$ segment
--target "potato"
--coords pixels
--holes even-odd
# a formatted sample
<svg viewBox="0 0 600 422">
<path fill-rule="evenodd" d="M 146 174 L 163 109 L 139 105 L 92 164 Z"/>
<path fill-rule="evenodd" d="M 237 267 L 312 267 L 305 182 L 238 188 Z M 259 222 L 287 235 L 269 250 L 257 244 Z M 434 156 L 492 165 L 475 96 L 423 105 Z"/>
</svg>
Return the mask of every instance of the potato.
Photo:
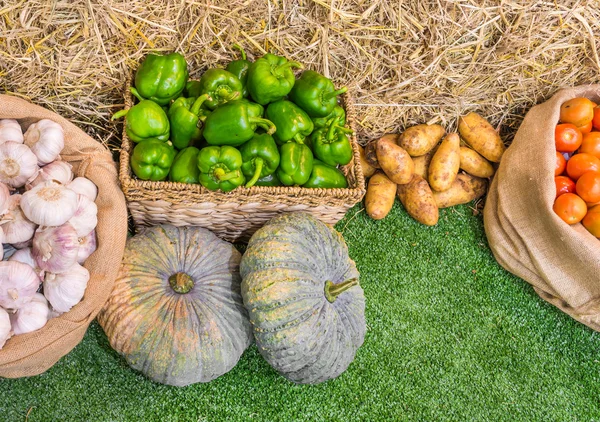
<svg viewBox="0 0 600 422">
<path fill-rule="evenodd" d="M 460 135 L 465 141 L 470 146 L 476 151 L 488 160 L 494 162 L 499 162 L 505 150 L 505 147 L 499 135 L 489 123 L 482 117 L 476 113 L 472 112 L 459 118 L 458 128 Z"/>
<path fill-rule="evenodd" d="M 382 219 L 389 213 L 392 208 L 394 203 L 397 185 L 393 182 L 382 172 L 377 172 L 370 178 L 365 197 L 365 206 L 367 214 L 372 218 L 376 220 Z"/>
<path fill-rule="evenodd" d="M 435 124 L 431 125 L 423 124 L 410 127 L 403 132 L 398 138 L 397 143 L 408 152 L 409 155 L 413 157 L 425 155 L 435 147 L 442 138 L 446 132 L 443 126 Z"/>
<path fill-rule="evenodd" d="M 491 164 L 483 157 L 475 151 L 470 148 L 462 146 L 460 149 L 460 168 L 470 175 L 482 178 L 486 178 L 490 177 L 494 174 L 495 170 Z"/>
<path fill-rule="evenodd" d="M 365 159 L 368 164 L 373 167 L 377 169 L 381 168 L 377 160 L 376 152 L 377 140 L 373 140 L 369 142 L 368 142 L 364 149 L 365 151 Z"/>
<path fill-rule="evenodd" d="M 414 165 L 414 173 L 420 176 L 426 180 L 428 179 L 428 171 L 431 160 L 434 154 L 438 149 L 434 148 L 426 154 L 421 156 L 416 157 L 412 157 Z"/>
<path fill-rule="evenodd" d="M 433 196 L 438 208 L 445 208 L 460 204 L 464 204 L 481 197 L 486 191 L 487 183 L 486 179 L 479 178 L 466 174 L 461 173 L 457 177 L 452 185 L 448 190 L 441 192 L 437 192 L 433 191 Z"/>
<path fill-rule="evenodd" d="M 419 222 L 426 225 L 431 226 L 437 224 L 439 217 L 439 211 L 431 189 L 429 185 L 425 179 L 419 175 L 415 174 L 410 182 L 407 184 L 397 186 L 397 196 L 410 216 Z"/>
<path fill-rule="evenodd" d="M 397 145 L 393 138 L 384 136 L 377 141 L 377 160 L 382 169 L 391 181 L 397 184 L 404 184 L 410 182 L 411 179 L 414 172 L 414 164 L 408 153 L 401 147 Z"/>
<path fill-rule="evenodd" d="M 428 180 L 432 189 L 440 192 L 449 189 L 452 185 L 458 174 L 460 163 L 460 137 L 455 133 L 451 133 L 446 136 L 431 159 L 428 170 Z"/>
<path fill-rule="evenodd" d="M 365 151 L 363 147 L 359 145 L 358 144 L 358 148 L 360 157 L 360 162 L 363 172 L 365 178 L 371 177 L 375 172 L 376 168 L 372 166 L 371 165 L 366 159 L 365 155 Z"/>
</svg>

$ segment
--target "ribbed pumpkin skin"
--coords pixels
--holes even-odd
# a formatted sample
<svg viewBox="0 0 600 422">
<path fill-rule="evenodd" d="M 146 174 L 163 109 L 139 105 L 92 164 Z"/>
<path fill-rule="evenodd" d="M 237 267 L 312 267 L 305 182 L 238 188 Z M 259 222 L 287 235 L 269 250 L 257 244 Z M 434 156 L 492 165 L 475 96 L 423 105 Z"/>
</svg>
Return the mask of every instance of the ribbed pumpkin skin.
<svg viewBox="0 0 600 422">
<path fill-rule="evenodd" d="M 219 239 L 208 230 L 190 227 L 155 226 L 128 240 L 121 269 L 110 298 L 97 318 L 114 349 L 125 357 L 130 366 L 157 382 L 177 386 L 183 386 L 199 382 L 207 382 L 231 370 L 252 340 L 252 331 L 241 299 L 239 268 L 241 255 L 232 245 Z M 194 286 L 188 293 L 180 294 L 175 292 L 169 283 L 169 277 L 176 272 L 185 272 L 194 280 Z"/>
<path fill-rule="evenodd" d="M 275 370 L 291 381 L 304 384 L 322 382 L 336 377 L 343 373 L 354 359 L 356 351 L 363 343 L 366 327 L 364 315 L 365 301 L 363 290 L 358 284 L 342 292 L 332 304 L 324 297 L 325 283 L 328 279 L 336 284 L 360 276 L 354 263 L 349 257 L 346 244 L 338 232 L 306 213 L 286 213 L 272 219 L 253 235 L 243 256 L 240 269 L 242 276 L 242 296 L 250 317 L 256 343 L 261 354 Z"/>
</svg>

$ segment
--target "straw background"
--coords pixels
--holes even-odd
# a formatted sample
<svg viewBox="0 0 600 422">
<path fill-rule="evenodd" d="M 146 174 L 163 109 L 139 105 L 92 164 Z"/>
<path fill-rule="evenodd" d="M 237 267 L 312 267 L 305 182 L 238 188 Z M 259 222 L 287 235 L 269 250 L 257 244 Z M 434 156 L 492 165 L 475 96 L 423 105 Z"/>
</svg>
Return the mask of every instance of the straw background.
<svg viewBox="0 0 600 422">
<path fill-rule="evenodd" d="M 596 40 L 600 38 L 600 1 L 464 1 L 303 0 L 129 1 L 91 0 L 75 1 L 0 1 L 0 89 L 49 108 L 70 119 L 99 141 L 118 149 L 119 128 L 109 120 L 111 114 L 123 106 L 122 91 L 126 77 L 149 51 L 178 51 L 184 53 L 190 63 L 191 77 L 198 77 L 208 66 L 221 65 L 234 56 L 228 47 L 236 41 L 244 46 L 252 59 L 268 51 L 294 59 L 333 78 L 337 85 L 347 84 L 352 91 L 357 107 L 360 143 L 414 123 L 439 122 L 452 130 L 459 114 L 469 110 L 479 110 L 499 129 L 508 144 L 529 106 L 548 98 L 559 87 L 599 82 L 600 60 Z"/>
</svg>

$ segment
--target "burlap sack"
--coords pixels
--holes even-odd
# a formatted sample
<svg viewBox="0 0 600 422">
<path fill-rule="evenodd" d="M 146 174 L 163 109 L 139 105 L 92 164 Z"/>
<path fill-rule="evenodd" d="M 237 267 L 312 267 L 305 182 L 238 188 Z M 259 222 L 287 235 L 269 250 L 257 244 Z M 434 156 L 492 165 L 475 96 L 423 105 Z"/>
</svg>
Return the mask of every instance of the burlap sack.
<svg viewBox="0 0 600 422">
<path fill-rule="evenodd" d="M 8 341 L 0 352 L 0 377 L 13 378 L 36 375 L 45 371 L 75 347 L 82 339 L 88 326 L 102 307 L 109 296 L 121 262 L 127 235 L 127 216 L 125 200 L 118 183 L 116 167 L 111 154 L 108 150 L 65 119 L 46 109 L 15 97 L 0 94 L 0 118 L 17 119 L 24 130 L 31 124 L 43 118 L 58 122 L 63 127 L 65 136 L 65 147 L 61 155 L 62 159 L 72 164 L 75 176 L 84 176 L 93 181 L 98 187 L 98 222 L 97 229 L 98 249 L 86 261 L 84 266 L 89 270 L 91 276 L 83 300 L 70 311 L 50 321 L 41 329 L 31 333 L 15 336 Z"/>
<path fill-rule="evenodd" d="M 538 295 L 574 318 L 600 332 L 600 241 L 589 233 L 581 224 L 570 226 L 565 223 L 554 213 L 552 208 L 555 197 L 554 170 L 555 166 L 555 150 L 554 133 L 562 103 L 574 97 L 587 97 L 596 102 L 600 101 L 600 84 L 561 90 L 546 102 L 534 107 L 528 112 L 519 129 L 513 142 L 504 155 L 487 197 L 484 212 L 484 225 L 489 244 L 497 260 L 504 268 L 532 284 Z"/>
</svg>

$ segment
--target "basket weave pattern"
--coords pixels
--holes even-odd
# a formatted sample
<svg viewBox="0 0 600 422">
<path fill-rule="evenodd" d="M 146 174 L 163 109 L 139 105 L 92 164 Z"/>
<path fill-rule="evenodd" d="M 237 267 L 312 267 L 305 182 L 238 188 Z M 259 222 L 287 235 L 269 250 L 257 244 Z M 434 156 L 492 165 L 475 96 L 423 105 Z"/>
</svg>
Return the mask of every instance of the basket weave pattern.
<svg viewBox="0 0 600 422">
<path fill-rule="evenodd" d="M 163 224 L 171 224 L 177 226 L 193 225 L 207 228 L 223 239 L 230 241 L 245 241 L 259 228 L 272 217 L 283 212 L 303 211 L 310 213 L 326 223 L 333 224 L 340 220 L 349 208 L 361 201 L 365 193 L 365 181 L 360 162 L 355 133 L 351 137 L 353 160 L 341 168 L 348 181 L 348 188 L 340 189 L 320 189 L 296 187 L 241 187 L 227 193 L 211 191 L 198 184 L 189 184 L 164 181 L 159 182 L 139 180 L 133 176 L 130 164 L 130 155 L 135 145 L 126 135 L 124 124 L 123 129 L 119 176 L 122 188 L 136 227 Z M 355 123 L 356 119 L 351 97 L 347 93 L 340 96 L 347 115 L 347 125 L 356 132 Z M 130 109 L 134 104 L 133 97 L 128 90 L 130 83 L 125 86 L 125 107 Z"/>
</svg>

